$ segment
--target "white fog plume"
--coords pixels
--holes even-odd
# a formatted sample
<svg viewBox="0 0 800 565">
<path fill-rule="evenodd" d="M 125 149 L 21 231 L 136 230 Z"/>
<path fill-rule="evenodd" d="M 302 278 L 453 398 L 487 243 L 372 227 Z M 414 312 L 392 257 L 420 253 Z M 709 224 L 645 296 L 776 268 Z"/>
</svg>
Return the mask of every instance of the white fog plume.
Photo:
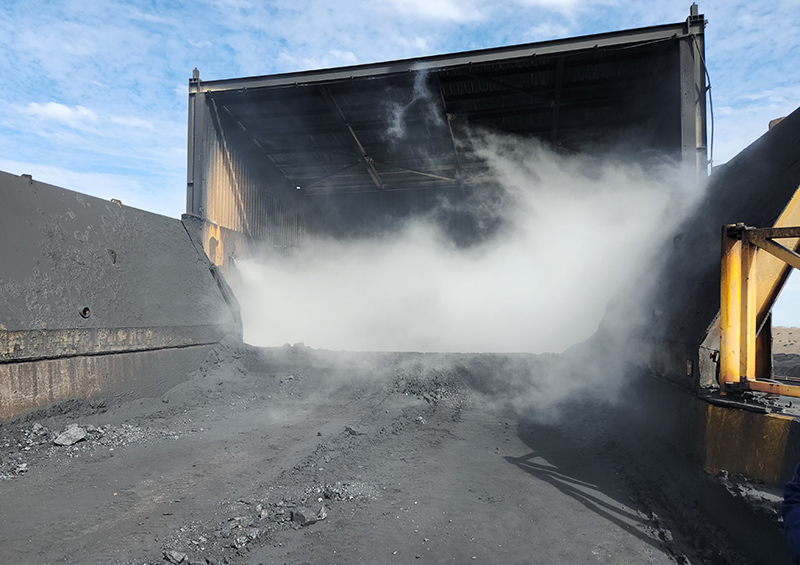
<svg viewBox="0 0 800 565">
<path fill-rule="evenodd" d="M 667 166 L 649 170 L 619 161 L 601 161 L 587 157 L 557 155 L 538 142 L 495 136 L 474 137 L 472 146 L 489 167 L 487 190 L 503 190 L 507 194 L 504 227 L 485 242 L 466 248 L 456 247 L 428 216 L 409 220 L 401 230 L 375 239 L 346 240 L 308 239 L 291 258 L 278 255 L 240 262 L 234 287 L 243 311 L 245 339 L 251 344 L 269 346 L 298 342 L 320 348 L 358 350 L 484 352 L 559 352 L 595 333 L 609 300 L 642 271 L 643 266 L 666 241 L 700 192 L 681 170 Z"/>
<path fill-rule="evenodd" d="M 419 106 L 422 110 L 422 114 L 429 127 L 441 127 L 442 123 L 439 109 L 434 102 L 432 93 L 427 83 L 430 75 L 426 70 L 414 74 L 414 82 L 411 100 L 404 104 L 390 102 L 385 109 L 388 117 L 388 127 L 386 131 L 386 138 L 393 142 L 402 142 L 406 136 L 406 124 L 407 112 L 413 107 Z"/>
</svg>

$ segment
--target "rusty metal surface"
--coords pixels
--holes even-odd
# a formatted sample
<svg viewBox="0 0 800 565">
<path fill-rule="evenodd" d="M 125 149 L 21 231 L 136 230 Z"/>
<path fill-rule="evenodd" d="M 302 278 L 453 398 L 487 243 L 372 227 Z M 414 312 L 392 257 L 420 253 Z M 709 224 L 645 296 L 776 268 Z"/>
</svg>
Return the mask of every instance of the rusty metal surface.
<svg viewBox="0 0 800 565">
<path fill-rule="evenodd" d="M 26 362 L 0 364 L 0 421 L 8 420 L 35 409 L 45 407 L 53 403 L 75 398 L 84 399 L 95 398 L 116 401 L 145 397 L 159 396 L 182 381 L 191 372 L 197 369 L 214 346 L 208 345 L 182 348 L 92 356 L 83 356 Z"/>
<path fill-rule="evenodd" d="M 201 326 L 172 326 L 137 328 L 100 328 L 6 331 L 0 329 L 0 363 L 13 362 L 85 355 L 97 355 L 130 351 L 138 351 L 215 344 L 227 335 L 229 328 L 225 326 L 211 325 Z"/>
</svg>

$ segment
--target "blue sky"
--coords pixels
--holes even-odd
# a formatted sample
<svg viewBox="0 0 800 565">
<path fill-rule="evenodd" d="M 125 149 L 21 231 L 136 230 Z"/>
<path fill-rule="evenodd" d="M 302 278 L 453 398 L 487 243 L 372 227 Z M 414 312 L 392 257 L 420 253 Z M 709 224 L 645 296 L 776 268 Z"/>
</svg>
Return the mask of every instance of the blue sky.
<svg viewBox="0 0 800 565">
<path fill-rule="evenodd" d="M 687 17 L 691 2 L 666 0 L 506 0 L 500 3 L 477 0 L 359 0 L 348 2 L 302 0 L 80 1 L 4 0 L 0 6 L 0 76 L 4 78 L 0 99 L 0 169 L 16 174 L 29 173 L 44 181 L 175 217 L 184 211 L 185 195 L 187 82 L 195 66 L 206 80 L 354 64 L 529 42 L 681 21 Z M 788 114 L 800 105 L 800 1 L 776 0 L 761 3 L 716 0 L 699 3 L 707 19 L 706 46 L 715 110 L 715 162 L 722 164 L 766 131 L 768 120 Z M 776 312 L 777 323 L 800 326 L 800 277 L 794 277 Z"/>
</svg>

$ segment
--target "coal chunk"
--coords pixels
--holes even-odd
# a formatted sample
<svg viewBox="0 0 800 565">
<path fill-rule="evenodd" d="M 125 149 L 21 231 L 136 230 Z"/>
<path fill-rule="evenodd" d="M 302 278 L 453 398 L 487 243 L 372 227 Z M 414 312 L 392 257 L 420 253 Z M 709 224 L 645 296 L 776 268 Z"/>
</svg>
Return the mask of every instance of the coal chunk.
<svg viewBox="0 0 800 565">
<path fill-rule="evenodd" d="M 301 508 L 291 511 L 291 520 L 301 526 L 307 526 L 315 523 L 318 521 L 317 517 L 317 513 L 306 508 Z"/>
</svg>

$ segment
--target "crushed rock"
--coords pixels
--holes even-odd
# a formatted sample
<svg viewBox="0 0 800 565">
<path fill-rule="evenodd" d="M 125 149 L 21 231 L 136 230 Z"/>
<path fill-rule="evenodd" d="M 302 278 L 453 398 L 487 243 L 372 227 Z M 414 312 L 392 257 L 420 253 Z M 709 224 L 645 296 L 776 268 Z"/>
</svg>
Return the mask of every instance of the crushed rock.
<svg viewBox="0 0 800 565">
<path fill-rule="evenodd" d="M 179 438 L 195 430 L 178 431 L 155 428 L 146 428 L 128 424 L 99 426 L 71 423 L 61 432 L 51 430 L 37 421 L 29 427 L 20 425 L 9 426 L 0 436 L 0 481 L 13 479 L 27 472 L 41 460 L 63 457 L 76 458 L 101 450 L 109 452 L 135 443 L 152 442 Z"/>
<path fill-rule="evenodd" d="M 172 550 L 167 550 L 163 552 L 164 558 L 168 563 L 177 564 L 183 563 L 187 561 L 187 554 L 178 551 Z"/>
<path fill-rule="evenodd" d="M 378 499 L 379 487 L 365 482 L 339 482 L 322 483 L 270 493 L 270 498 L 248 500 L 242 499 L 222 501 L 217 517 L 228 514 L 229 518 L 213 523 L 186 523 L 171 535 L 163 549 L 164 556 L 169 551 L 177 551 L 188 556 L 182 565 L 190 565 L 195 562 L 193 555 L 203 556 L 198 563 L 225 563 L 237 556 L 241 556 L 250 551 L 254 543 L 270 543 L 270 536 L 275 532 L 298 530 L 329 518 L 335 505 L 351 505 L 364 500 Z"/>
</svg>

